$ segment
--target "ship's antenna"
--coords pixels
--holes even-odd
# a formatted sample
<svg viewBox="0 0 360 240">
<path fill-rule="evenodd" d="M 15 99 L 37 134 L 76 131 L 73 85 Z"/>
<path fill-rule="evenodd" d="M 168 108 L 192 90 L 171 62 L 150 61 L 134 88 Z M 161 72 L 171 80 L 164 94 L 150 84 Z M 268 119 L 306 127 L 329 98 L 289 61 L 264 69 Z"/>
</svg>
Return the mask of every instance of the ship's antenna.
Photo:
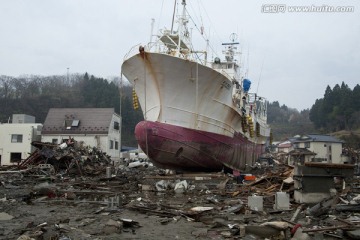
<svg viewBox="0 0 360 240">
<path fill-rule="evenodd" d="M 160 26 L 160 24 L 162 17 L 163 10 L 164 0 L 163 0 L 161 6 L 160 15 L 159 13 L 157 28 L 157 32 L 159 30 Z"/>
<path fill-rule="evenodd" d="M 186 30 L 185 27 L 186 17 L 185 19 L 186 11 L 186 1 L 184 0 L 182 0 L 183 9 L 181 19 L 181 24 L 179 24 L 178 34 L 178 38 L 177 55 L 180 56 L 181 48 L 182 35 L 184 30 Z"/>
<path fill-rule="evenodd" d="M 175 18 L 176 4 L 177 0 L 175 0 L 174 5 L 173 15 L 171 29 L 171 33 L 173 33 L 174 20 Z"/>
<path fill-rule="evenodd" d="M 247 68 L 245 73 L 245 77 L 248 77 L 249 71 L 249 67 L 250 63 L 249 58 L 249 50 L 248 48 L 247 59 Z"/>
<path fill-rule="evenodd" d="M 259 79 L 256 91 L 256 95 L 258 93 L 259 85 L 261 80 L 262 72 L 264 64 L 264 59 L 266 58 L 263 58 L 262 64 L 260 72 Z"/>
</svg>

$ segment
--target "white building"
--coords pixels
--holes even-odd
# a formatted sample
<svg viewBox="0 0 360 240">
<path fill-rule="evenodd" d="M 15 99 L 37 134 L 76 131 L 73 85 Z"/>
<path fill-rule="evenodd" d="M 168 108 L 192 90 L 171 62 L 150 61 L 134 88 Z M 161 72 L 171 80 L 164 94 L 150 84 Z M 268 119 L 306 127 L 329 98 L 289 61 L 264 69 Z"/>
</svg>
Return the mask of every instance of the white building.
<svg viewBox="0 0 360 240">
<path fill-rule="evenodd" d="M 335 164 L 343 163 L 342 151 L 342 147 L 343 141 L 340 140 L 334 137 L 329 135 L 325 135 L 309 134 L 310 135 L 299 136 L 289 139 L 292 143 L 293 151 L 290 152 L 292 155 L 294 151 L 298 151 L 303 148 L 305 154 L 301 154 L 304 156 L 307 155 L 308 159 L 302 159 L 303 162 L 311 161 L 312 162 L 337 163 Z M 301 155 L 299 152 L 295 155 L 299 156 Z M 312 157 L 311 154 L 306 153 L 313 153 Z"/>
<path fill-rule="evenodd" d="M 17 164 L 22 160 L 27 158 L 35 149 L 31 144 L 31 142 L 36 141 L 40 141 L 41 137 L 41 132 L 42 124 L 38 123 L 35 123 L 35 118 L 31 116 L 23 114 L 14 114 L 12 123 L 0 124 L 0 165 L 13 165 Z"/>
<path fill-rule="evenodd" d="M 78 142 L 83 142 L 85 146 L 95 147 L 105 152 L 114 160 L 120 159 L 121 139 L 121 119 L 119 115 L 115 113 L 113 108 L 51 108 L 49 111 L 43 126 L 41 142 L 49 142 L 59 144 L 71 138 Z"/>
</svg>

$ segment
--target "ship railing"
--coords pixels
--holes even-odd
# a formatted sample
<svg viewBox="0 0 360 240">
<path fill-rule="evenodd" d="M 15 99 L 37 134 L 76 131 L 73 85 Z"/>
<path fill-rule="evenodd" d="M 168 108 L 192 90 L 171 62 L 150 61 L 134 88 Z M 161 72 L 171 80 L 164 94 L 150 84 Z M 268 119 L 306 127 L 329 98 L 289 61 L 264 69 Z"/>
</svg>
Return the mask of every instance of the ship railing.
<svg viewBox="0 0 360 240">
<path fill-rule="evenodd" d="M 158 40 L 159 41 L 150 42 L 145 45 L 143 45 L 145 47 L 145 51 L 160 53 L 167 54 L 175 56 L 176 54 L 176 50 L 172 50 L 167 47 L 162 41 Z M 198 51 L 189 51 L 188 53 L 184 54 L 182 58 L 189 60 L 194 61 L 212 68 L 212 62 L 206 61 L 206 59 L 202 59 L 196 56 L 198 55 L 195 54 L 201 53 Z M 142 44 L 140 43 L 135 45 L 125 54 L 123 61 L 124 61 L 131 57 L 135 55 L 139 52 L 139 48 Z M 233 74 L 229 74 L 226 70 L 222 69 L 215 69 L 220 72 L 228 78 L 232 80 L 234 78 Z M 200 52 L 203 53 L 206 55 L 206 52 Z"/>
<path fill-rule="evenodd" d="M 248 112 L 253 112 L 257 117 L 262 119 L 265 123 L 267 120 L 267 102 L 265 98 L 259 96 L 255 93 L 248 93 L 247 96 L 247 105 L 245 108 L 247 113 Z"/>
<path fill-rule="evenodd" d="M 215 70 L 217 71 L 226 77 L 230 80 L 231 80 L 231 81 L 235 79 L 235 74 L 231 74 L 226 71 L 226 70 L 219 68 L 214 68 L 213 65 L 211 67 Z"/>
<path fill-rule="evenodd" d="M 129 57 L 135 55 L 136 53 L 135 54 L 136 49 L 138 52 L 138 50 L 141 45 L 141 43 L 140 43 L 136 45 L 135 45 L 129 50 L 127 54 L 125 54 L 123 61 L 124 59 L 124 61 L 128 59 Z"/>
<path fill-rule="evenodd" d="M 166 53 L 166 46 L 159 41 L 155 41 L 157 42 L 149 42 L 148 44 L 144 45 L 145 49 L 145 51 L 149 51 L 162 53 Z M 135 45 L 128 51 L 128 52 L 124 57 L 124 61 L 131 57 L 139 52 L 139 48 L 142 44 L 140 43 Z"/>
<path fill-rule="evenodd" d="M 171 47 L 171 43 L 170 45 L 169 42 L 165 43 L 161 40 L 160 36 L 156 36 L 160 39 L 154 42 L 148 42 L 146 50 L 148 51 L 155 52 L 172 55 L 173 56 L 177 56 L 178 52 L 178 48 Z M 189 60 L 196 62 L 203 65 L 207 65 L 207 66 L 211 67 L 211 63 L 207 61 L 207 52 L 205 51 L 195 51 L 190 48 L 183 48 L 180 53 L 180 57 Z M 204 59 L 202 59 L 199 55 L 199 54 L 203 54 L 204 55 Z M 172 45 L 175 46 L 177 45 Z"/>
<path fill-rule="evenodd" d="M 248 101 L 251 105 L 251 103 L 255 103 L 256 101 L 256 94 L 254 93 L 248 93 Z"/>
<path fill-rule="evenodd" d="M 248 95 L 248 101 L 249 103 L 260 102 L 264 104 L 266 103 L 266 99 L 265 98 L 258 95 L 256 94 L 258 93 L 250 93 L 246 94 Z"/>
</svg>

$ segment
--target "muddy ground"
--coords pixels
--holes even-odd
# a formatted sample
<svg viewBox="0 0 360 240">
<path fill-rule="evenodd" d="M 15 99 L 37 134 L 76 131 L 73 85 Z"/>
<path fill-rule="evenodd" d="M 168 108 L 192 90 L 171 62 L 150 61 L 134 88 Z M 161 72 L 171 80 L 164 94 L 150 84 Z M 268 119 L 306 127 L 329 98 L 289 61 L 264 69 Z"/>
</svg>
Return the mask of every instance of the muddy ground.
<svg viewBox="0 0 360 240">
<path fill-rule="evenodd" d="M 0 239 L 47 239 L 51 240 L 84 239 L 291 239 L 291 230 L 297 222 L 302 224 L 304 228 L 329 227 L 343 224 L 335 218 L 346 219 L 357 217 L 356 213 L 339 213 L 335 216 L 330 213 L 317 218 L 306 215 L 306 206 L 302 206 L 293 223 L 289 223 L 300 205 L 292 202 L 290 210 L 277 211 L 273 209 L 275 188 L 272 192 L 268 189 L 277 184 L 271 183 L 269 188 L 261 187 L 255 189 L 238 182 L 231 174 L 217 173 L 176 174 L 152 167 L 142 166 L 134 168 L 123 167 L 113 169 L 110 178 L 104 173 L 94 176 L 65 175 L 31 176 L 14 172 L 0 173 Z M 312 239 L 331 239 L 348 238 L 343 229 L 335 229 L 325 232 L 311 232 L 306 236 Z M 247 197 L 252 194 L 258 194 L 264 192 L 264 211 L 250 210 L 247 205 Z M 278 222 L 282 226 L 260 226 L 270 222 Z M 291 188 L 282 187 L 284 191 L 289 191 L 291 197 Z"/>
<path fill-rule="evenodd" d="M 36 239 L 195 239 L 194 232 L 199 231 L 205 227 L 201 222 L 191 223 L 182 218 L 172 219 L 151 215 L 138 213 L 127 209 L 119 208 L 104 211 L 101 213 L 96 213 L 100 208 L 98 204 L 84 203 L 63 203 L 59 202 L 55 203 L 37 202 L 30 204 L 19 202 L 2 204 L 1 211 L 9 214 L 15 218 L 1 222 L 0 231 L 0 239 L 17 239 L 22 235 L 26 235 Z M 115 226 L 106 226 L 109 220 L 120 221 L 125 218 L 137 222 L 139 227 L 135 225 L 127 227 L 118 227 L 115 221 Z M 40 231 L 44 232 L 39 234 Z"/>
<path fill-rule="evenodd" d="M 156 205 L 170 203 L 173 207 L 182 206 L 189 200 L 187 195 L 182 193 L 170 196 L 167 192 L 141 191 L 140 179 L 146 169 L 137 169 L 133 171 L 127 171 L 125 175 L 113 176 L 110 180 L 103 176 L 77 178 L 78 177 L 50 177 L 25 177 L 18 174 L 2 174 L 2 183 L 0 189 L 0 239 L 17 239 L 23 235 L 38 239 L 172 239 L 191 239 L 200 234 L 205 226 L 203 223 L 190 221 L 174 211 L 153 213 L 147 213 L 151 210 L 137 210 L 130 209 L 131 205 L 149 206 L 152 211 L 160 208 Z"/>
</svg>

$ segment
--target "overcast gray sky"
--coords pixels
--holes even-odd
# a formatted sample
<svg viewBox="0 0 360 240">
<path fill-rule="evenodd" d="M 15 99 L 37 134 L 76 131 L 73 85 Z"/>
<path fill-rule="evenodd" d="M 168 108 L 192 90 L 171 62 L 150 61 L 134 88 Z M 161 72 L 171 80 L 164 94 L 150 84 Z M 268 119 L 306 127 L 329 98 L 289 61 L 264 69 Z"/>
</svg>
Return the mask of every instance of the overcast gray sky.
<svg viewBox="0 0 360 240">
<path fill-rule="evenodd" d="M 193 17 L 198 27 L 202 25 L 210 37 L 211 46 L 221 55 L 221 43 L 229 41 L 230 34 L 234 32 L 238 34 L 243 54 L 244 67 L 248 69 L 249 77 L 252 81 L 252 90 L 272 101 L 276 101 L 299 110 L 310 108 L 317 98 L 322 98 L 327 85 L 333 87 L 343 81 L 352 89 L 356 84 L 360 84 L 360 1 L 354 0 L 333 1 L 323 0 L 265 0 L 250 1 L 238 0 L 188 0 L 189 11 L 197 13 Z M 68 68 L 71 73 L 89 73 L 99 77 L 107 78 L 120 75 L 120 70 L 123 59 L 132 46 L 140 43 L 145 44 L 150 40 L 151 18 L 155 18 L 154 33 L 161 28 L 170 28 L 174 0 L 30 0 L 0 0 L 0 75 L 18 76 L 23 74 L 54 75 L 66 74 Z M 289 6 L 311 7 L 316 11 L 317 7 L 336 7 L 347 6 L 354 7 L 353 12 L 290 12 Z M 282 8 L 279 13 L 272 13 L 279 3 Z M 205 43 L 196 42 L 199 48 L 205 49 Z"/>
</svg>

